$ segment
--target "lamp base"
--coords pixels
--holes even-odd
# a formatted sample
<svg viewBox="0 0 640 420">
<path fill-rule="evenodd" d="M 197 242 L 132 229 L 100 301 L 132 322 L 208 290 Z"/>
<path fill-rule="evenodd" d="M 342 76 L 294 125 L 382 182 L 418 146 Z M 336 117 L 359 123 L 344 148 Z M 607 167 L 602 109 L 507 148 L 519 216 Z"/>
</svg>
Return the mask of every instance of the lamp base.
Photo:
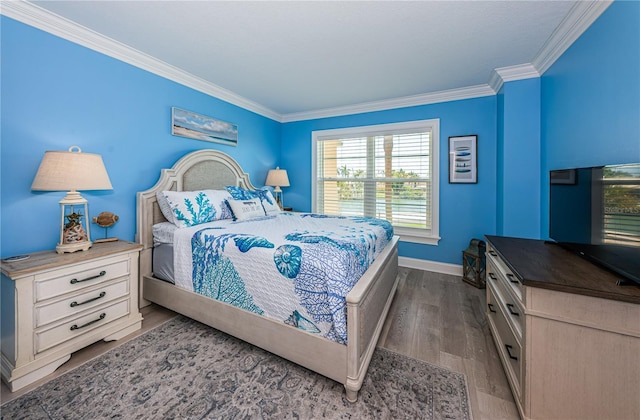
<svg viewBox="0 0 640 420">
<path fill-rule="evenodd" d="M 92 245 L 92 241 L 83 241 L 79 242 L 66 244 L 58 244 L 56 247 L 56 252 L 59 254 L 68 253 L 72 253 L 78 251 L 87 251 Z"/>
</svg>

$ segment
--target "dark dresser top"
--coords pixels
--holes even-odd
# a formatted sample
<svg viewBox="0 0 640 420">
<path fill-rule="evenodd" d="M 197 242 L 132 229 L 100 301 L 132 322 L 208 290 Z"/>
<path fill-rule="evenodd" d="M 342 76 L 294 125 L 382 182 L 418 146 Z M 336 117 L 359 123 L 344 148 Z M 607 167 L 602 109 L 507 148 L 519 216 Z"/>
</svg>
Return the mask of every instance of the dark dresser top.
<svg viewBox="0 0 640 420">
<path fill-rule="evenodd" d="M 640 287 L 634 285 L 622 286 L 616 284 L 620 277 L 597 266 L 555 244 L 539 240 L 494 236 L 487 235 L 486 238 L 507 265 L 525 286 L 543 288 L 565 292 L 640 304 Z"/>
</svg>

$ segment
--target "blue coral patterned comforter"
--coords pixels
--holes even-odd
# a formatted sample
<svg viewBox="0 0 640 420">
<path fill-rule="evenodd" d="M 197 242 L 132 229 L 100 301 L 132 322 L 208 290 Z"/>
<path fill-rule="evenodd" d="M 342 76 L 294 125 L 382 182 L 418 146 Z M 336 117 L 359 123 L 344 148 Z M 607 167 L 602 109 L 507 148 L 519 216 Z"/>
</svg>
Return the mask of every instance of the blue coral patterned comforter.
<svg viewBox="0 0 640 420">
<path fill-rule="evenodd" d="M 386 220 L 358 217 L 338 217 L 304 213 L 281 213 L 275 216 L 238 222 L 224 220 L 176 230 L 174 234 L 174 267 L 176 285 L 288 324 L 311 333 L 316 333 L 340 343 L 346 343 L 346 295 L 393 236 L 393 227 Z"/>
</svg>

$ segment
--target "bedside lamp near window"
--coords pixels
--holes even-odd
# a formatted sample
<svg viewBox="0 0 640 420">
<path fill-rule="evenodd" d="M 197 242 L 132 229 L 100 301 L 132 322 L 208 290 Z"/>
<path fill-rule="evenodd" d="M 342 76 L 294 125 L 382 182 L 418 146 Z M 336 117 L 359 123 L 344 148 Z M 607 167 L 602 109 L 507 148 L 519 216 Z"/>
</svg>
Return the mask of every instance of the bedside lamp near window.
<svg viewBox="0 0 640 420">
<path fill-rule="evenodd" d="M 80 250 L 87 251 L 92 245 L 89 228 L 87 200 L 80 195 L 79 190 L 111 190 L 112 186 L 101 156 L 96 154 L 83 153 L 78 146 L 71 146 L 68 151 L 46 151 L 30 189 L 38 191 L 68 191 L 67 195 L 60 201 L 61 213 L 60 240 L 56 247 L 56 252 L 60 254 Z"/>
<path fill-rule="evenodd" d="M 283 193 L 280 187 L 286 187 L 290 186 L 289 177 L 288 179 L 287 171 L 278 167 L 275 169 L 269 170 L 265 183 L 265 185 L 270 186 L 274 186 L 275 198 L 281 209 L 283 208 Z"/>
</svg>

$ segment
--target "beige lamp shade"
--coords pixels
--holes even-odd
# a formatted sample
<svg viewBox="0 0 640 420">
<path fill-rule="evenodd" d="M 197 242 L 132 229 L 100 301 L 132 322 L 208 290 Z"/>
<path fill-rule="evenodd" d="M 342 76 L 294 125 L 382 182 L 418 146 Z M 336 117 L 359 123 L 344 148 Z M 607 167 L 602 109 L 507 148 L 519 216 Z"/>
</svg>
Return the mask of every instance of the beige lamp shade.
<svg viewBox="0 0 640 420">
<path fill-rule="evenodd" d="M 109 190 L 113 189 L 101 156 L 96 154 L 83 153 L 78 146 L 71 146 L 68 151 L 46 151 L 31 187 L 32 190 L 45 191 L 67 191 L 66 197 L 59 201 L 61 211 L 60 228 L 60 239 L 55 249 L 60 254 L 69 252 L 86 251 L 92 246 L 89 229 L 87 200 L 77 191 L 82 190 Z"/>
<path fill-rule="evenodd" d="M 71 146 L 68 151 L 46 151 L 31 187 L 32 190 L 47 191 L 109 190 L 113 189 L 101 156 L 97 154 L 83 153 L 78 146 Z"/>
<path fill-rule="evenodd" d="M 275 187 L 274 192 L 276 201 L 281 208 L 283 208 L 283 195 L 282 191 L 280 187 L 286 187 L 290 186 L 289 177 L 288 179 L 287 171 L 278 167 L 275 169 L 269 170 L 266 178 L 265 185 Z"/>
<path fill-rule="evenodd" d="M 272 186 L 276 187 L 275 191 L 279 191 L 279 187 L 286 187 L 290 186 L 289 177 L 288 179 L 287 171 L 278 167 L 275 169 L 269 170 L 265 183 L 268 186 Z"/>
</svg>

